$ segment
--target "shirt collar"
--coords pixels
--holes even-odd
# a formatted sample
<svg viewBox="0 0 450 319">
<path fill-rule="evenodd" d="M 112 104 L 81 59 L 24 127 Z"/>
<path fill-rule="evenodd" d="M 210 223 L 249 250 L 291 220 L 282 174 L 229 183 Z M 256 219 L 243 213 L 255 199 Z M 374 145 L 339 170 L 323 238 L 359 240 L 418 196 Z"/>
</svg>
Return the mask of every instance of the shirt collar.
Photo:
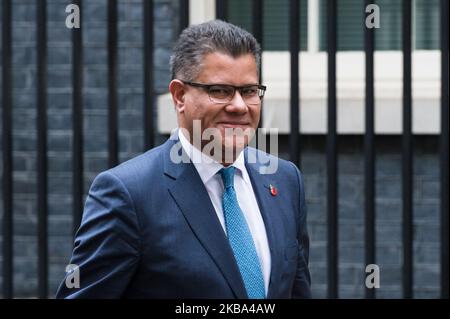
<svg viewBox="0 0 450 319">
<path fill-rule="evenodd" d="M 178 130 L 178 136 L 183 149 L 189 157 L 191 161 L 194 165 L 199 174 L 202 181 L 205 184 L 221 170 L 224 166 L 202 152 L 195 147 L 190 143 L 182 132 L 182 130 Z M 244 152 L 242 151 L 232 165 L 237 168 L 246 183 L 251 183 L 245 165 L 245 161 Z"/>
</svg>

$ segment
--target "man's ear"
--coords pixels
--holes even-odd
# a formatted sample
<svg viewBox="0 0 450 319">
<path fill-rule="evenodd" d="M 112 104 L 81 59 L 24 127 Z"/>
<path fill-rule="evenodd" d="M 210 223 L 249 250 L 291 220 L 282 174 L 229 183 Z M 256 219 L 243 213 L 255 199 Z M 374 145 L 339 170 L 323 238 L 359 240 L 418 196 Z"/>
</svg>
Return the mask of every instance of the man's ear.
<svg viewBox="0 0 450 319">
<path fill-rule="evenodd" d="M 177 79 L 175 79 L 170 82 L 169 86 L 169 90 L 171 94 L 176 110 L 180 113 L 184 111 L 185 99 L 185 88 L 184 83 Z"/>
</svg>

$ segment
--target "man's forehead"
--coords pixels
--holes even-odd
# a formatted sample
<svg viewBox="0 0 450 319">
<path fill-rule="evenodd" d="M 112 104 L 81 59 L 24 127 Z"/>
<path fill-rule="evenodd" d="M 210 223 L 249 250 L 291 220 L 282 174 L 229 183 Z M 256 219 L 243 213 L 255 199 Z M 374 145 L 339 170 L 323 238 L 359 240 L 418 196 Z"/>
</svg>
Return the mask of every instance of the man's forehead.
<svg viewBox="0 0 450 319">
<path fill-rule="evenodd" d="M 234 80 L 238 77 L 243 80 L 247 79 L 245 83 L 254 83 L 257 78 L 257 70 L 255 57 L 250 53 L 240 55 L 236 57 L 231 56 L 231 55 L 219 52 L 215 52 L 207 54 L 203 57 L 198 76 L 199 79 L 206 78 L 204 79 L 212 80 L 216 79 L 216 81 L 224 79 Z M 224 82 L 228 83 L 229 81 Z"/>
<path fill-rule="evenodd" d="M 213 52 L 207 53 L 203 55 L 202 60 L 202 61 L 215 62 L 231 62 L 231 63 L 242 60 L 252 60 L 256 65 L 256 60 L 254 55 L 251 53 L 243 53 L 235 56 L 230 54 L 226 52 L 219 51 L 215 51 Z"/>
</svg>

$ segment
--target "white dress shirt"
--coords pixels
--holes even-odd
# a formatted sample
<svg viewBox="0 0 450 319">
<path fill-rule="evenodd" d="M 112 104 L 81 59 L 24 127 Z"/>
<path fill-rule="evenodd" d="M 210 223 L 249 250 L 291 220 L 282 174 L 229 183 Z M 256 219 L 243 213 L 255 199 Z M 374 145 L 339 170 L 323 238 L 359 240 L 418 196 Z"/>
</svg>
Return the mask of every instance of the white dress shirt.
<svg viewBox="0 0 450 319">
<path fill-rule="evenodd" d="M 265 227 L 246 167 L 245 168 L 244 153 L 242 151 L 232 166 L 236 167 L 234 181 L 234 187 L 239 205 L 243 213 L 250 230 L 256 249 L 259 258 L 265 286 L 265 291 L 267 296 L 271 267 L 271 259 L 269 246 Z M 224 189 L 222 178 L 218 173 L 224 166 L 203 153 L 191 144 L 180 130 L 178 130 L 179 139 L 184 150 L 193 163 L 199 175 L 205 186 L 223 229 L 226 235 L 226 229 L 222 204 L 222 196 Z"/>
</svg>

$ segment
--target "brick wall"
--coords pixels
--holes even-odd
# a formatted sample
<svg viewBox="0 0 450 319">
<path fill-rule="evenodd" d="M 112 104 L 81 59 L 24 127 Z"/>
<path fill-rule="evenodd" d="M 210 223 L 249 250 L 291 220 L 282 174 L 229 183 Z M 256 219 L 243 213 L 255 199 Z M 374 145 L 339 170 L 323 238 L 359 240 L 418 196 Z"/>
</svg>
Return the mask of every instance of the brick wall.
<svg viewBox="0 0 450 319">
<path fill-rule="evenodd" d="M 416 136 L 414 142 L 413 210 L 414 226 L 413 230 L 414 248 L 414 298 L 439 298 L 440 276 L 440 245 L 439 240 L 440 228 L 438 139 L 434 137 Z M 363 136 L 340 136 L 338 145 L 339 239 L 339 297 L 344 298 L 364 298 L 365 263 L 364 258 L 364 169 Z M 377 291 L 377 298 L 402 298 L 402 256 L 401 143 L 401 138 L 397 136 L 377 136 L 376 141 L 376 261 L 380 268 L 380 287 Z M 326 172 L 325 137 L 304 137 L 302 170 L 305 176 L 306 197 L 308 208 L 308 223 L 311 239 L 311 251 L 310 268 L 313 280 L 313 296 L 319 298 L 326 298 L 327 264 L 327 253 Z"/>
</svg>

